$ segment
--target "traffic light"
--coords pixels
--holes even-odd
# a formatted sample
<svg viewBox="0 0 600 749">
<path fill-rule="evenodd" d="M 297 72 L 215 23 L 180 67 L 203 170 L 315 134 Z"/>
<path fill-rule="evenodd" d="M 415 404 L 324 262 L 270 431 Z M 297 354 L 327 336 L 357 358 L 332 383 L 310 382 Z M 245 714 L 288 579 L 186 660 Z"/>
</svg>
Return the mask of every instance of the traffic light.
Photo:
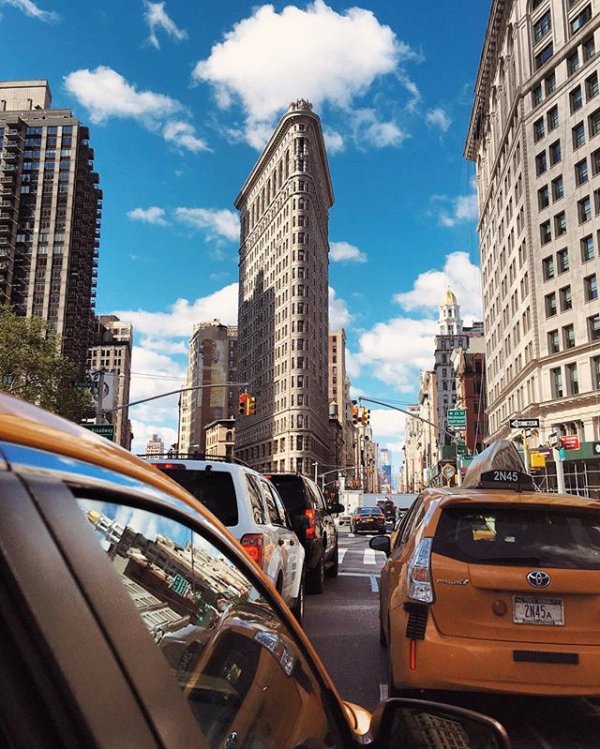
<svg viewBox="0 0 600 749">
<path fill-rule="evenodd" d="M 358 425 L 358 421 L 359 409 L 357 405 L 353 405 L 352 408 L 352 421 L 353 425 Z"/>
<path fill-rule="evenodd" d="M 239 406 L 238 410 L 240 415 L 247 415 L 247 407 L 248 395 L 245 393 L 240 393 L 239 398 Z"/>
<path fill-rule="evenodd" d="M 366 408 L 363 408 L 361 418 L 361 422 L 363 426 L 368 426 L 370 422 L 370 410 Z"/>
<path fill-rule="evenodd" d="M 256 397 L 252 395 L 247 395 L 246 406 L 246 415 L 250 416 L 255 415 L 256 409 Z"/>
</svg>

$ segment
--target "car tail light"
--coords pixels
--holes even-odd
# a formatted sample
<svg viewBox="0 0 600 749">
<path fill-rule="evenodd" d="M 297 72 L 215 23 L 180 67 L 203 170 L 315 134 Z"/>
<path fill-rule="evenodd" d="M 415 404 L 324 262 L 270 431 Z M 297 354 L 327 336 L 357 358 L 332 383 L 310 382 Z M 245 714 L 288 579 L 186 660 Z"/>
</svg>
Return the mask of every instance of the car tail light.
<svg viewBox="0 0 600 749">
<path fill-rule="evenodd" d="M 152 465 L 160 470 L 164 471 L 169 470 L 186 470 L 185 464 L 177 463 L 165 462 L 163 463 L 153 463 Z"/>
<path fill-rule="evenodd" d="M 308 525 L 305 531 L 305 539 L 311 539 L 315 537 L 316 530 L 315 521 L 315 510 L 311 508 L 307 508 L 305 511 L 305 515 L 308 521 Z"/>
<path fill-rule="evenodd" d="M 407 573 L 408 577 L 408 595 L 411 599 L 419 601 L 423 603 L 433 603 L 434 599 L 433 588 L 431 577 L 431 552 L 433 538 L 423 538 L 409 560 Z"/>
<path fill-rule="evenodd" d="M 240 538 L 240 542 L 248 556 L 258 564 L 262 569 L 264 558 L 264 539 L 262 534 L 246 534 Z"/>
</svg>

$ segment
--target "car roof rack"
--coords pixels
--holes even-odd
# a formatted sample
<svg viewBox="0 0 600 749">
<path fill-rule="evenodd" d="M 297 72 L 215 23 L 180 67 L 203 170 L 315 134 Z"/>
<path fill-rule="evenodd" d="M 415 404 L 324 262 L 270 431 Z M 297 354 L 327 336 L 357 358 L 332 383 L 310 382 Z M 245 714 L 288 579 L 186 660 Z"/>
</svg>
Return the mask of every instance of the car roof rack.
<svg viewBox="0 0 600 749">
<path fill-rule="evenodd" d="M 169 451 L 165 453 L 153 453 L 137 454 L 137 457 L 148 460 L 170 461 L 185 460 L 202 460 L 212 462 L 219 462 L 232 463 L 248 467 L 248 464 L 241 460 L 234 457 L 226 456 L 212 456 L 200 451 L 196 451 L 188 453 L 180 453 L 176 451 Z"/>
<path fill-rule="evenodd" d="M 462 483 L 461 489 L 508 489 L 516 491 L 535 491 L 535 485 L 532 476 L 526 472 L 518 450 L 511 440 L 497 440 L 475 457 L 468 468 Z"/>
</svg>

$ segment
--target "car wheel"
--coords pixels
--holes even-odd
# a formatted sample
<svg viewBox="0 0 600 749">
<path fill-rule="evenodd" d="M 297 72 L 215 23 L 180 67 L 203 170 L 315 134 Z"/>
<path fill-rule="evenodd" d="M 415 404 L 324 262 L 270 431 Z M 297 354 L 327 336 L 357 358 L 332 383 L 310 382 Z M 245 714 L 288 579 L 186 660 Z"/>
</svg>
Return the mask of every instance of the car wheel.
<svg viewBox="0 0 600 749">
<path fill-rule="evenodd" d="M 321 552 L 319 560 L 315 568 L 311 570 L 307 578 L 307 592 L 313 594 L 322 594 L 324 587 L 325 568 L 324 557 L 324 553 L 322 550 Z"/>
<path fill-rule="evenodd" d="M 338 550 L 338 546 L 336 542 L 336 544 L 330 566 L 327 568 L 325 573 L 328 578 L 333 578 L 337 577 L 338 573 L 339 565 Z"/>
<path fill-rule="evenodd" d="M 305 580 L 305 572 L 303 569 L 298 595 L 294 604 L 291 608 L 292 613 L 296 619 L 298 623 L 302 626 L 303 622 L 304 610 Z"/>
</svg>

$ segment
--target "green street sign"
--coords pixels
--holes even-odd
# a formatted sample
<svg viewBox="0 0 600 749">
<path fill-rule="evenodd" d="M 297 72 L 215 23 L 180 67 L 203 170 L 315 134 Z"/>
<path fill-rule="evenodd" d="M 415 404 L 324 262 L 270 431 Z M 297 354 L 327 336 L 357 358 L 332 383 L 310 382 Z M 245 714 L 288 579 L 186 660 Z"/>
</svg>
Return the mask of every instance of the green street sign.
<svg viewBox="0 0 600 749">
<path fill-rule="evenodd" d="M 169 587 L 176 593 L 181 596 L 185 596 L 188 590 L 189 584 L 185 578 L 177 574 Z"/>
<path fill-rule="evenodd" d="M 460 427 L 465 428 L 467 419 L 466 416 L 466 409 L 449 409 L 447 413 L 447 423 L 449 426 Z"/>
<path fill-rule="evenodd" d="M 462 456 L 466 455 L 467 449 L 467 445 L 463 442 L 461 441 L 456 443 L 456 454 Z"/>
<path fill-rule="evenodd" d="M 114 431 L 115 429 L 114 425 L 108 424 L 92 424 L 84 423 L 80 425 L 88 429 L 94 433 L 113 441 L 114 441 Z"/>
</svg>

